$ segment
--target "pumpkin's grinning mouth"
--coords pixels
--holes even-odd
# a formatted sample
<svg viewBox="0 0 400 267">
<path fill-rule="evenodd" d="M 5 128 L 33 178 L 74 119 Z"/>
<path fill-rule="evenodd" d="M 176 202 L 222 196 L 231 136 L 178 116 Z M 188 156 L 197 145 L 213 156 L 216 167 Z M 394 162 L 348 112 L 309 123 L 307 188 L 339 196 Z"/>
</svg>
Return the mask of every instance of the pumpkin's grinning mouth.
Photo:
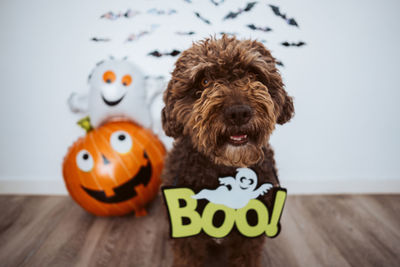
<svg viewBox="0 0 400 267">
<path fill-rule="evenodd" d="M 144 158 L 148 159 L 146 166 L 142 166 L 137 174 L 125 183 L 117 187 L 113 188 L 115 195 L 107 197 L 104 191 L 100 190 L 95 190 L 87 188 L 81 185 L 81 186 L 86 193 L 95 199 L 101 202 L 106 203 L 117 203 L 125 201 L 130 199 L 136 196 L 137 194 L 135 187 L 141 184 L 146 187 L 149 182 L 152 174 L 152 168 L 150 160 L 149 160 L 146 152 L 144 152 Z"/>
</svg>

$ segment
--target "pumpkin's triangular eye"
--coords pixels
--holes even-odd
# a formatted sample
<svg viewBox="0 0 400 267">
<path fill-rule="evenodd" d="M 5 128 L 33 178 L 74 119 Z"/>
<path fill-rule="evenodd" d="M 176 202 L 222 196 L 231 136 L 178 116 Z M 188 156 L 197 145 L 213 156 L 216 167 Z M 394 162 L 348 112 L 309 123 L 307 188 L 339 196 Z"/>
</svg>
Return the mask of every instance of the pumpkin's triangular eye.
<svg viewBox="0 0 400 267">
<path fill-rule="evenodd" d="M 110 162 L 102 153 L 102 157 L 104 165 L 106 165 L 110 163 Z"/>
</svg>

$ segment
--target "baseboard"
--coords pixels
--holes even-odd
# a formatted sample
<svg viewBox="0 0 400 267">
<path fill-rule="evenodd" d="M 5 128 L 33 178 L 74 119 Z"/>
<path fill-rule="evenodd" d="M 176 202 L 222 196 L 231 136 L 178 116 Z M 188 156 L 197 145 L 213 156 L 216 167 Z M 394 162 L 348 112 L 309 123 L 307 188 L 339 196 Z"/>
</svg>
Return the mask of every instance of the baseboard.
<svg viewBox="0 0 400 267">
<path fill-rule="evenodd" d="M 289 194 L 294 194 L 298 195 L 307 194 L 396 194 L 400 193 L 400 179 L 388 179 L 366 180 L 306 180 L 302 181 L 296 180 L 285 180 L 281 179 L 281 186 L 287 188 Z"/>
<path fill-rule="evenodd" d="M 316 194 L 400 194 L 400 179 L 396 179 L 362 180 L 349 180 L 345 181 L 341 180 L 320 180 L 316 181 L 312 180 L 303 181 L 293 180 L 281 179 L 282 187 L 287 188 L 289 195 Z M 63 180 L 15 180 L 4 180 L 0 179 L 0 194 L 18 194 L 41 195 L 67 195 L 68 193 Z"/>
<path fill-rule="evenodd" d="M 21 180 L 0 180 L 0 194 L 18 194 L 39 195 L 67 195 L 68 193 L 63 180 Z"/>
</svg>

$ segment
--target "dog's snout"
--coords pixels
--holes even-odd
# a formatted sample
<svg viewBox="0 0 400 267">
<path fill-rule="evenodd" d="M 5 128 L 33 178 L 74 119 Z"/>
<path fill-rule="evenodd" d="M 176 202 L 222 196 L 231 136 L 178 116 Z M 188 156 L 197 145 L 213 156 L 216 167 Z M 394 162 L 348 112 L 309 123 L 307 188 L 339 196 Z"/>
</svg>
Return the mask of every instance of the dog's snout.
<svg viewBox="0 0 400 267">
<path fill-rule="evenodd" d="M 245 124 L 251 119 L 252 115 L 252 110 L 250 106 L 246 105 L 236 105 L 226 108 L 224 114 L 225 118 L 230 124 L 239 126 Z"/>
</svg>

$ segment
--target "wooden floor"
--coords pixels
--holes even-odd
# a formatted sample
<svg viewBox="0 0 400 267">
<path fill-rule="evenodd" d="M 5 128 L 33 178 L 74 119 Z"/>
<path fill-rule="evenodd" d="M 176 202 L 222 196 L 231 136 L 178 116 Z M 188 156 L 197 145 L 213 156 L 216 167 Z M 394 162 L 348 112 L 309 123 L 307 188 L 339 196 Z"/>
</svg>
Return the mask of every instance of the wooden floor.
<svg viewBox="0 0 400 267">
<path fill-rule="evenodd" d="M 169 228 L 165 223 L 159 198 L 152 204 L 149 216 L 138 218 L 130 216 L 118 218 L 97 218 L 88 214 L 67 197 L 9 196 L 0 196 L 0 266 L 158 266 L 171 266 L 171 252 L 167 241 Z M 263 255 L 263 266 L 400 266 L 400 195 L 369 195 L 327 196 L 289 196 L 282 219 L 282 233 L 276 238 L 267 240 Z"/>
</svg>

